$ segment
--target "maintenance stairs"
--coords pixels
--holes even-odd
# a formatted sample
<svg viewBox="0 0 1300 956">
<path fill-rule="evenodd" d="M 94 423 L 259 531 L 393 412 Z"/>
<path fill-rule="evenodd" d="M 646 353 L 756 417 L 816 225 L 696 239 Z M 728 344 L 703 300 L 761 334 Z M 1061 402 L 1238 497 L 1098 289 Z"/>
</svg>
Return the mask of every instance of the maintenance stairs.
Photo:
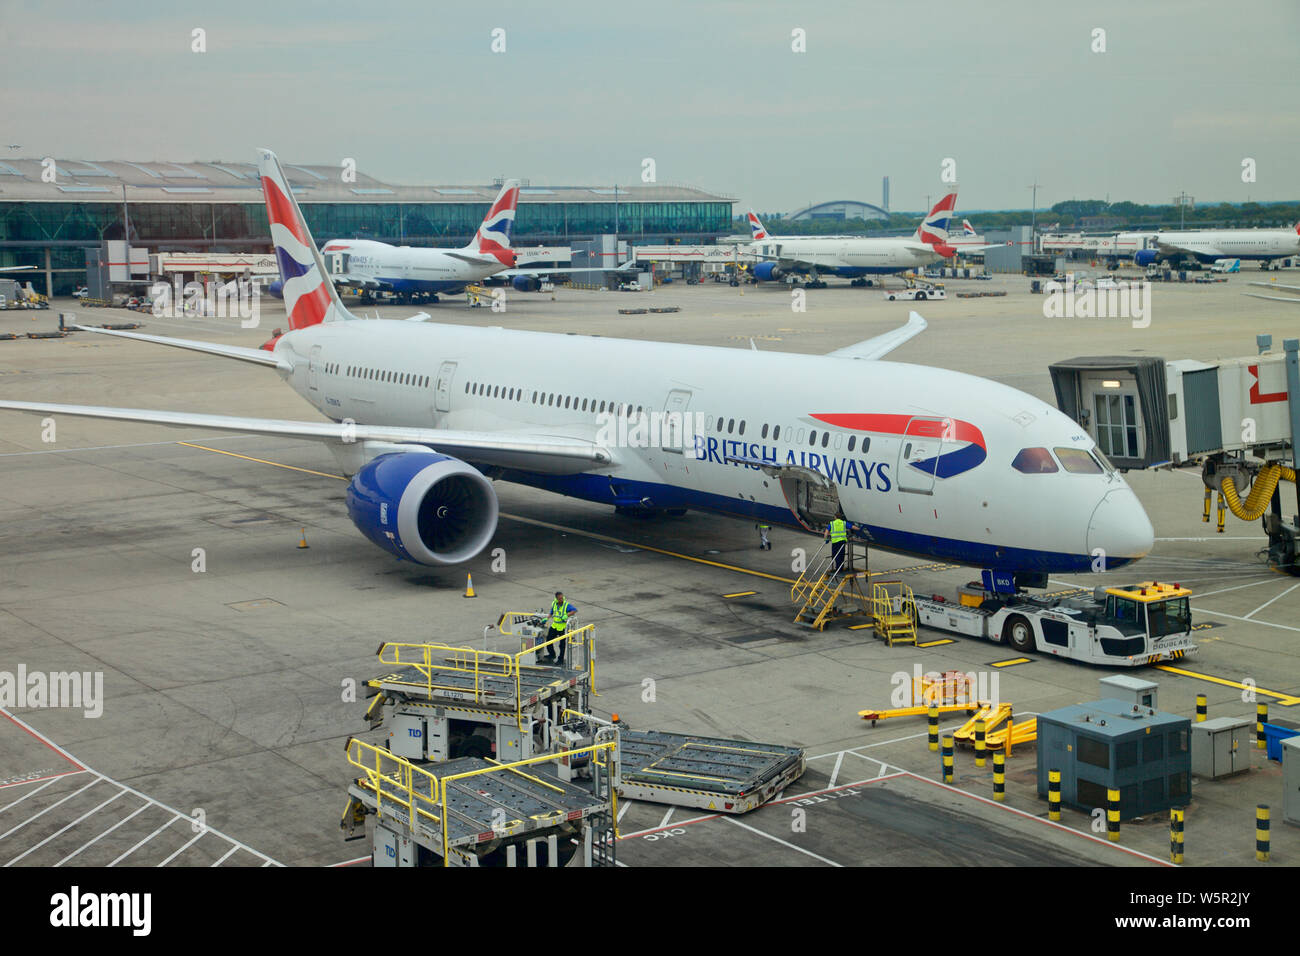
<svg viewBox="0 0 1300 956">
<path fill-rule="evenodd" d="M 900 581 L 873 582 L 872 593 L 872 611 L 876 636 L 884 640 L 891 647 L 897 644 L 917 644 L 917 612 L 912 588 Z"/>
<path fill-rule="evenodd" d="M 793 622 L 821 631 L 831 621 L 854 617 L 872 617 L 873 606 L 862 589 L 868 578 L 865 546 L 859 550 L 851 541 L 848 546 L 843 568 L 834 567 L 833 553 L 825 542 L 791 588 L 791 602 L 801 605 Z"/>
</svg>

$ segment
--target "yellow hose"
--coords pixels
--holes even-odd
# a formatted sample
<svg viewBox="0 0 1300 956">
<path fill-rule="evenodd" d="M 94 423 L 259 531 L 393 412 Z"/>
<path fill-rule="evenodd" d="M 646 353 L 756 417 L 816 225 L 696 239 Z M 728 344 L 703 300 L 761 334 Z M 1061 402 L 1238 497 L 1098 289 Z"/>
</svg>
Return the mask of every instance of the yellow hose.
<svg viewBox="0 0 1300 956">
<path fill-rule="evenodd" d="M 1221 487 L 1229 509 L 1233 515 L 1242 520 L 1252 521 L 1261 518 L 1268 506 L 1279 480 L 1283 479 L 1293 482 L 1297 481 L 1295 469 L 1278 464 L 1265 467 L 1261 469 L 1252 486 L 1244 506 L 1235 488 L 1235 483 L 1231 477 L 1223 477 Z"/>
</svg>

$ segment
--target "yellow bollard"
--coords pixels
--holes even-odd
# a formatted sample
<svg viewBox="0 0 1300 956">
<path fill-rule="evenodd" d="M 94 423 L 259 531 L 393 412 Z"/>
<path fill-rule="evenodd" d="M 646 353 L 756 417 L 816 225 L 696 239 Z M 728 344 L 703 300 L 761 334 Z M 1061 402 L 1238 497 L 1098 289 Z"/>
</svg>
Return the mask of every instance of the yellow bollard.
<svg viewBox="0 0 1300 956">
<path fill-rule="evenodd" d="M 996 750 L 993 755 L 993 775 L 994 801 L 1003 802 L 1005 797 L 1005 753 Z"/>
<path fill-rule="evenodd" d="M 1196 700 L 1196 722 L 1204 722 L 1207 718 L 1207 699 L 1206 695 L 1197 695 Z"/>
<path fill-rule="evenodd" d="M 939 713 L 937 704 L 931 703 L 928 710 L 928 749 L 933 752 L 939 751 Z"/>
<path fill-rule="evenodd" d="M 953 756 L 954 742 L 954 737 L 950 735 L 943 736 L 942 769 L 943 782 L 951 785 L 954 781 L 954 760 Z"/>
<path fill-rule="evenodd" d="M 1266 750 L 1266 735 L 1264 729 L 1264 724 L 1268 722 L 1268 705 L 1265 701 L 1261 703 L 1257 703 L 1256 744 L 1257 749 L 1262 750 Z"/>
<path fill-rule="evenodd" d="M 1170 808 L 1170 850 L 1171 862 L 1177 864 L 1183 864 L 1184 838 L 1184 809 Z"/>
<path fill-rule="evenodd" d="M 1061 794 L 1060 790 L 1061 778 L 1061 771 L 1056 769 L 1049 769 L 1049 776 L 1048 802 L 1049 810 L 1049 820 L 1058 822 L 1061 818 L 1060 808 L 1061 804 Z"/>
<path fill-rule="evenodd" d="M 975 761 L 976 767 L 984 767 L 986 762 L 986 722 L 983 718 L 976 721 L 974 745 L 976 757 Z"/>
<path fill-rule="evenodd" d="M 1107 819 L 1107 838 L 1113 842 L 1118 842 L 1120 838 L 1120 791 L 1116 789 L 1107 789 L 1108 806 L 1106 811 Z"/>
<path fill-rule="evenodd" d="M 1268 862 L 1270 855 L 1270 809 L 1268 804 L 1258 804 L 1256 812 L 1256 859 L 1260 862 Z"/>
</svg>

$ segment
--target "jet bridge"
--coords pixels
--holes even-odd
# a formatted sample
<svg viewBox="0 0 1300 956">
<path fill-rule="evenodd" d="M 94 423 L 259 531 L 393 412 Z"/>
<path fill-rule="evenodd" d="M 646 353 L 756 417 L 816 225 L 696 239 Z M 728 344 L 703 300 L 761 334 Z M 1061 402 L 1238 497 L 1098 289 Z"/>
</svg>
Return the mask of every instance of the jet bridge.
<svg viewBox="0 0 1300 956">
<path fill-rule="evenodd" d="M 1282 481 L 1295 483 L 1297 467 L 1296 435 L 1300 435 L 1300 339 L 1285 339 L 1282 354 L 1272 352 L 1272 336 L 1258 335 L 1258 355 L 1211 362 L 1124 357 L 1080 357 L 1049 366 L 1059 408 L 1082 426 L 1096 441 L 1099 448 L 1118 469 L 1200 466 L 1205 490 L 1202 517 L 1208 523 L 1212 498 L 1218 494 L 1218 532 L 1224 532 L 1224 514 L 1229 510 L 1241 520 L 1260 520 L 1268 539 L 1269 558 L 1274 567 L 1299 575 L 1300 514 L 1283 515 Z M 1296 488 L 1296 507 L 1300 513 L 1300 488 Z"/>
</svg>

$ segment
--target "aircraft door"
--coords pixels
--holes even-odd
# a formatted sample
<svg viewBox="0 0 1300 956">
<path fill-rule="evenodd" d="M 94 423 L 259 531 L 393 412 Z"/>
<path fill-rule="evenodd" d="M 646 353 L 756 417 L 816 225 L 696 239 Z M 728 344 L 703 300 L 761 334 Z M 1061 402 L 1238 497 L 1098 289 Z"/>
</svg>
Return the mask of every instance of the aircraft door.
<svg viewBox="0 0 1300 956">
<path fill-rule="evenodd" d="M 897 486 L 900 491 L 922 494 L 933 494 L 939 457 L 944 451 L 945 442 L 953 444 L 954 427 L 950 418 L 915 417 L 910 420 L 900 441 L 899 456 L 897 466 Z"/>
<path fill-rule="evenodd" d="M 780 485 L 788 506 L 801 524 L 810 531 L 821 532 L 835 516 L 841 506 L 836 485 L 817 471 L 797 466 L 783 466 L 780 471 Z"/>
<path fill-rule="evenodd" d="M 308 372 L 308 386 L 310 390 L 315 391 L 319 390 L 319 384 L 318 380 L 321 363 L 321 358 L 322 346 L 316 345 L 311 348 L 309 355 Z"/>
<path fill-rule="evenodd" d="M 686 442 L 693 441 L 694 430 L 687 428 L 688 416 L 688 408 L 693 393 L 688 390 L 673 389 L 669 392 L 665 404 L 663 418 L 660 429 L 661 450 L 675 456 L 680 460 L 683 455 L 683 447 Z"/>
<path fill-rule="evenodd" d="M 435 391 L 435 412 L 446 412 L 450 410 L 450 399 L 452 383 L 457 365 L 457 362 L 444 362 L 440 367 L 437 375 Z"/>
</svg>

